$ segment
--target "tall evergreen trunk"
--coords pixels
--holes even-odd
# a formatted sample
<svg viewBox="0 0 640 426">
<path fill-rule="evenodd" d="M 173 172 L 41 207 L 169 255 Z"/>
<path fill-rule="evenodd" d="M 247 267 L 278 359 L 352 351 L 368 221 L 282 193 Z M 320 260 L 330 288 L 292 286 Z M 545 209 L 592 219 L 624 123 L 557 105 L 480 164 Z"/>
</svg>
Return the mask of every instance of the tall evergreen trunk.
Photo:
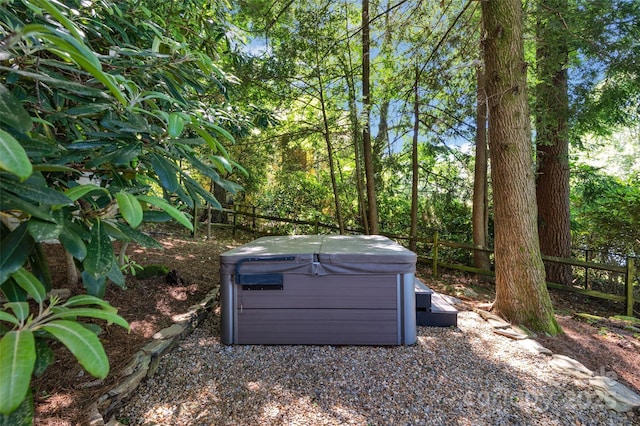
<svg viewBox="0 0 640 426">
<path fill-rule="evenodd" d="M 536 120 L 537 178 L 538 226 L 541 252 L 546 255 L 567 258 L 571 257 L 571 243 L 569 189 L 570 172 L 569 167 L 568 117 L 569 109 L 567 76 L 568 50 L 565 34 L 566 29 L 560 12 L 568 9 L 568 0 L 540 0 L 537 17 L 537 46 L 536 53 L 538 84 L 536 88 L 536 101 L 535 114 Z M 548 281 L 570 285 L 572 280 L 571 266 L 552 262 L 546 262 L 546 276 Z"/>
<path fill-rule="evenodd" d="M 362 88 L 364 116 L 363 131 L 363 155 L 366 179 L 367 205 L 367 209 L 370 234 L 378 234 L 378 213 L 376 197 L 374 164 L 371 139 L 370 128 L 371 95 L 370 92 L 370 43 L 369 20 L 369 0 L 362 0 Z"/>
<path fill-rule="evenodd" d="M 419 166 L 418 157 L 419 116 L 420 109 L 419 106 L 419 81 L 420 71 L 418 67 L 416 67 L 416 73 L 414 85 L 414 120 L 412 146 L 412 175 L 411 198 L 411 214 L 410 237 L 410 249 L 415 252 L 417 248 L 418 199 Z"/>
<path fill-rule="evenodd" d="M 487 177 L 488 161 L 487 136 L 487 112 L 485 90 L 485 78 L 483 69 L 480 66 L 477 71 L 477 95 L 476 118 L 476 131 L 475 144 L 476 148 L 475 157 L 472 215 L 473 245 L 477 248 L 487 249 L 488 236 L 488 181 Z M 490 269 L 490 261 L 488 252 L 480 250 L 474 250 L 474 267 L 486 270 Z"/>
<path fill-rule="evenodd" d="M 532 159 L 531 134 L 527 99 L 526 64 L 524 58 L 522 5 L 520 0 L 486 0 L 481 3 L 485 29 L 484 52 L 489 121 L 489 147 L 491 152 L 493 193 L 495 214 L 495 254 L 496 296 L 493 309 L 507 319 L 517 324 L 522 324 L 534 330 L 556 335 L 561 330 L 555 318 L 553 308 L 545 282 L 545 272 L 541 257 L 537 229 L 537 210 Z"/>
</svg>

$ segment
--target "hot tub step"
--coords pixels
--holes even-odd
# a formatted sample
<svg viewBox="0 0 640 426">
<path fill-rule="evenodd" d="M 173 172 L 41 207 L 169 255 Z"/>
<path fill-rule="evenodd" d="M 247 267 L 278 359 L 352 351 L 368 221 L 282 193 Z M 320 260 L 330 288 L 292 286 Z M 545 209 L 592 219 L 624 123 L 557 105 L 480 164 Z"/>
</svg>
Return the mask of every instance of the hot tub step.
<svg viewBox="0 0 640 426">
<path fill-rule="evenodd" d="M 416 302 L 416 306 L 417 310 L 429 310 L 432 303 L 431 299 L 434 291 L 427 287 L 423 282 L 416 278 L 414 284 Z"/>
<path fill-rule="evenodd" d="M 423 283 L 416 279 L 415 285 L 416 303 L 416 324 L 419 326 L 433 326 L 442 327 L 457 326 L 457 310 L 452 306 L 439 294 L 430 289 Z"/>
</svg>

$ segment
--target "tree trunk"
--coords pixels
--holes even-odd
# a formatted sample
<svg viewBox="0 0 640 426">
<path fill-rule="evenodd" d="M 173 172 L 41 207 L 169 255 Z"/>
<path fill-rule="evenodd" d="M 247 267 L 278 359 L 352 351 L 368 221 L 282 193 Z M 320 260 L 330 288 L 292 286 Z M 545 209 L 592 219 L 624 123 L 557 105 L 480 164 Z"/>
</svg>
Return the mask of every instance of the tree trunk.
<svg viewBox="0 0 640 426">
<path fill-rule="evenodd" d="M 364 199 L 364 190 L 362 166 L 362 157 L 361 152 L 362 142 L 361 138 L 362 134 L 359 129 L 359 125 L 355 83 L 353 77 L 353 63 L 351 57 L 350 45 L 348 43 L 347 50 L 348 59 L 343 62 L 343 69 L 348 89 L 349 116 L 351 127 L 352 138 L 354 146 L 355 168 L 355 177 L 358 206 L 358 212 L 361 219 L 365 234 L 369 234 L 368 221 Z"/>
<path fill-rule="evenodd" d="M 370 46 L 369 23 L 369 0 L 362 0 L 362 49 L 363 53 L 362 62 L 362 87 L 364 116 L 363 131 L 363 154 L 365 170 L 367 199 L 367 209 L 370 234 L 378 234 L 378 216 L 375 185 L 375 177 L 370 128 L 370 112 L 371 108 L 370 87 Z"/>
<path fill-rule="evenodd" d="M 389 117 L 390 101 L 388 93 L 383 93 L 380 98 L 378 122 L 378 130 L 373 143 L 373 152 L 374 170 L 377 193 L 383 190 L 382 186 L 383 182 L 382 176 L 383 170 L 383 164 L 382 160 L 385 150 L 389 148 Z M 392 44 L 391 12 L 384 13 L 384 33 L 378 58 L 382 57 L 383 62 L 393 63 L 395 59 L 393 55 L 395 54 Z M 386 11 L 391 9 L 391 2 L 387 0 L 385 7 Z M 381 84 L 388 84 L 384 80 Z"/>
<path fill-rule="evenodd" d="M 485 80 L 484 71 L 479 67 L 477 71 L 477 97 L 476 120 L 476 134 L 475 143 L 476 147 L 475 160 L 472 215 L 473 243 L 475 248 L 487 249 L 488 233 L 488 182 L 487 177 L 488 161 L 487 138 L 487 112 L 485 90 Z M 479 250 L 474 250 L 474 267 L 486 270 L 490 270 L 491 265 L 488 252 Z"/>
<path fill-rule="evenodd" d="M 414 85 L 414 120 L 412 146 L 412 175 L 411 198 L 411 214 L 410 237 L 410 250 L 415 252 L 417 248 L 417 230 L 418 208 L 418 188 L 419 174 L 418 151 L 419 121 L 419 81 L 420 71 L 418 67 L 416 67 L 416 75 Z"/>
<path fill-rule="evenodd" d="M 531 135 L 527 98 L 526 65 L 524 58 L 522 5 L 520 0 L 486 0 L 481 3 L 485 30 L 484 51 L 489 120 L 489 145 L 492 161 L 492 176 L 495 216 L 495 251 L 496 297 L 493 309 L 510 321 L 527 326 L 533 330 L 555 334 L 561 331 L 554 315 L 553 308 L 545 283 L 545 272 L 541 257 L 537 229 L 537 210 L 532 158 Z"/>
<path fill-rule="evenodd" d="M 65 250 L 65 261 L 67 268 L 67 285 L 74 286 L 78 284 L 79 280 L 79 274 L 75 264 L 75 260 L 72 254 Z"/>
<path fill-rule="evenodd" d="M 330 128 L 326 111 L 323 83 L 319 72 L 317 76 L 318 80 L 319 95 L 322 114 L 324 132 L 324 136 L 327 147 L 329 165 L 330 169 L 330 175 L 334 197 L 336 213 L 336 221 L 337 219 L 340 235 L 344 234 L 344 224 L 339 196 L 339 190 L 337 185 L 333 154 L 333 149 L 330 137 Z"/>
<path fill-rule="evenodd" d="M 568 48 L 565 37 L 566 29 L 559 11 L 567 10 L 567 0 L 542 0 L 538 7 L 537 30 L 537 47 L 536 52 L 538 84 L 536 88 L 536 140 L 538 169 L 537 177 L 538 227 L 541 252 L 546 255 L 567 258 L 571 257 L 571 242 L 569 192 L 569 181 L 570 177 L 569 162 L 568 119 L 569 109 L 567 76 Z M 548 261 L 546 265 L 546 276 L 548 281 L 569 285 L 572 281 L 572 273 L 571 266 Z"/>
</svg>

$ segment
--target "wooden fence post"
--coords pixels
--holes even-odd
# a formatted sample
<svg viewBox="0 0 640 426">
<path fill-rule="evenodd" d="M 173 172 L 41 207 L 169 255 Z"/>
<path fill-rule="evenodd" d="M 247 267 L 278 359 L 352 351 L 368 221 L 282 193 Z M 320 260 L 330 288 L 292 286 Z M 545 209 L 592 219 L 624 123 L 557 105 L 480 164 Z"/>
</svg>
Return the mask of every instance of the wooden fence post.
<svg viewBox="0 0 640 426">
<path fill-rule="evenodd" d="M 589 268 L 585 266 L 585 289 L 591 289 L 591 283 L 589 279 Z M 585 251 L 585 262 L 589 262 L 590 260 L 590 249 L 587 248 Z"/>
<path fill-rule="evenodd" d="M 193 229 L 192 238 L 195 239 L 197 238 L 198 222 L 198 208 L 195 204 L 194 207 L 193 225 Z"/>
<path fill-rule="evenodd" d="M 252 228 L 255 229 L 256 227 L 256 207 L 254 206 L 252 206 Z"/>
<path fill-rule="evenodd" d="M 211 233 L 212 223 L 211 225 L 212 217 L 212 209 L 211 204 L 208 204 L 207 209 L 207 240 L 210 240 L 211 238 Z"/>
<path fill-rule="evenodd" d="M 634 300 L 634 293 L 635 269 L 635 265 L 633 257 L 628 256 L 626 260 L 627 271 L 626 276 L 626 316 L 633 316 Z"/>
<path fill-rule="evenodd" d="M 317 214 L 315 217 L 314 230 L 314 234 L 318 235 L 319 233 L 319 217 Z"/>
<path fill-rule="evenodd" d="M 232 211 L 233 217 L 233 229 L 232 234 L 235 239 L 237 227 L 237 218 L 238 206 L 239 205 L 235 204 L 233 206 L 233 213 Z"/>
<path fill-rule="evenodd" d="M 438 231 L 435 231 L 433 237 L 433 255 L 432 274 L 434 278 L 437 278 L 438 274 L 438 246 L 439 244 L 438 240 L 439 238 Z"/>
</svg>

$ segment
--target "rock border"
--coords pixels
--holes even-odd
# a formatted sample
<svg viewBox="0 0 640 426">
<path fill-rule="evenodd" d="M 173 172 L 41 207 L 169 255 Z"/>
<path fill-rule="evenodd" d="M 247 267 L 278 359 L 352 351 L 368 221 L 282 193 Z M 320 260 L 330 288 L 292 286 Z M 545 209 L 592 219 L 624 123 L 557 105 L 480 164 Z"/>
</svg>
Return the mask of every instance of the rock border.
<svg viewBox="0 0 640 426">
<path fill-rule="evenodd" d="M 609 409 L 622 413 L 630 412 L 640 408 L 640 395 L 619 382 L 609 377 L 598 375 L 576 360 L 567 356 L 556 354 L 533 339 L 535 335 L 523 328 L 512 325 L 500 317 L 490 312 L 476 308 L 472 309 L 492 327 L 494 333 L 507 337 L 519 342 L 522 346 L 536 353 L 550 357 L 549 362 L 550 368 L 560 373 L 582 381 L 591 386 L 599 397 Z"/>
<path fill-rule="evenodd" d="M 162 356 L 168 352 L 183 338 L 190 334 L 207 316 L 210 310 L 214 306 L 220 287 L 214 287 L 201 302 L 191 306 L 187 312 L 173 317 L 174 324 L 159 331 L 153 335 L 153 339 L 134 355 L 129 363 L 120 373 L 121 378 L 118 384 L 101 396 L 91 406 L 88 415 L 88 425 L 92 426 L 119 425 L 115 418 L 105 424 L 104 417 L 109 415 L 128 399 L 145 379 L 154 376 Z"/>
</svg>

